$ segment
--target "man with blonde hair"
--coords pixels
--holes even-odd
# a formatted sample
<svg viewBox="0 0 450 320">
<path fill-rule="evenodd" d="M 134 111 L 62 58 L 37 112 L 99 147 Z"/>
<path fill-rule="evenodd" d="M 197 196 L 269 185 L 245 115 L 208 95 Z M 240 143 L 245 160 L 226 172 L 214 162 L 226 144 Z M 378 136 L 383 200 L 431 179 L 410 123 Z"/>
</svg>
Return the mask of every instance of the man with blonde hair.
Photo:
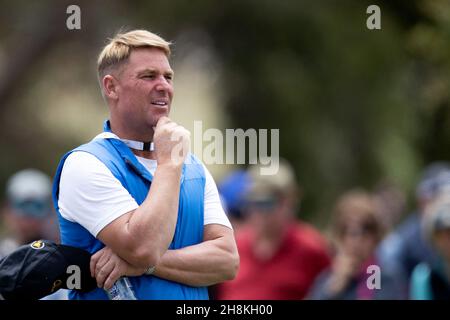
<svg viewBox="0 0 450 320">
<path fill-rule="evenodd" d="M 239 259 L 231 226 L 221 206 L 216 186 L 210 174 L 201 162 L 189 152 L 190 137 L 188 131 L 168 118 L 173 96 L 173 73 L 168 60 L 170 53 L 170 43 L 150 32 L 142 29 L 116 35 L 103 49 L 98 58 L 98 72 L 102 93 L 109 107 L 110 117 L 104 124 L 104 132 L 98 135 L 91 141 L 69 152 L 62 158 L 56 173 L 53 192 L 54 204 L 59 216 L 62 243 L 83 248 L 94 254 L 91 260 L 91 273 L 97 280 L 99 288 L 86 294 L 74 292 L 69 296 L 74 299 L 108 299 L 103 288 L 108 290 L 119 277 L 128 276 L 137 299 L 208 299 L 207 286 L 234 278 L 239 264 Z"/>
</svg>

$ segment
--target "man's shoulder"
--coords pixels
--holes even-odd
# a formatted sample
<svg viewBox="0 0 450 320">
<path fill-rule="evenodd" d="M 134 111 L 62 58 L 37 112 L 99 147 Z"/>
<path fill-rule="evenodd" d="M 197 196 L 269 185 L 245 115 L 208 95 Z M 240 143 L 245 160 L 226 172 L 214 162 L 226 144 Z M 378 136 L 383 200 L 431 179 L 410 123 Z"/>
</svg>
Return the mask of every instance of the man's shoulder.
<svg viewBox="0 0 450 320">
<path fill-rule="evenodd" d="M 194 154 L 190 152 L 189 151 L 188 155 L 187 155 L 184 163 L 188 165 L 199 165 L 204 166 L 203 162 Z"/>
<path fill-rule="evenodd" d="M 109 157 L 111 153 L 108 142 L 107 142 L 109 138 L 116 138 L 116 136 L 109 132 L 105 132 L 98 135 L 91 140 L 77 147 L 66 153 L 67 154 L 63 157 L 65 164 L 64 162 L 64 167 L 66 167 L 70 164 L 74 164 L 78 165 L 89 164 L 93 165 L 105 161 L 100 160 L 105 157 Z"/>
<path fill-rule="evenodd" d="M 82 182 L 83 184 L 88 183 L 94 179 L 95 180 L 101 177 L 108 177 L 112 174 L 104 162 L 100 160 L 97 156 L 90 152 L 84 149 L 79 149 L 77 148 L 70 153 L 65 160 L 61 173 L 61 179 L 66 180 Z"/>
<path fill-rule="evenodd" d="M 68 155 L 65 161 L 64 168 L 70 167 L 71 166 L 75 166 L 80 168 L 78 169 L 83 169 L 87 167 L 89 168 L 90 166 L 91 165 L 99 163 L 100 161 L 96 156 L 88 152 L 81 150 L 79 150 L 75 149 Z"/>
<path fill-rule="evenodd" d="M 108 151 L 110 144 L 108 141 L 111 139 L 115 139 L 118 137 L 113 134 L 108 132 L 104 132 L 104 133 L 99 134 L 96 136 L 91 140 L 83 144 L 82 144 L 71 151 L 73 154 L 73 152 L 82 151 L 88 152 L 92 154 L 95 154 L 101 152 L 108 152 Z"/>
<path fill-rule="evenodd" d="M 104 146 L 108 144 L 107 140 L 112 139 L 119 139 L 116 135 L 110 132 L 102 132 L 93 137 L 92 139 L 78 146 L 67 152 L 67 154 L 70 154 L 76 151 L 82 151 L 93 147 Z"/>
<path fill-rule="evenodd" d="M 291 229 L 292 241 L 296 243 L 300 248 L 306 249 L 310 251 L 321 252 L 327 252 L 328 245 L 326 240 L 324 236 L 315 227 L 308 223 L 303 221 L 299 221 L 292 224 Z"/>
</svg>

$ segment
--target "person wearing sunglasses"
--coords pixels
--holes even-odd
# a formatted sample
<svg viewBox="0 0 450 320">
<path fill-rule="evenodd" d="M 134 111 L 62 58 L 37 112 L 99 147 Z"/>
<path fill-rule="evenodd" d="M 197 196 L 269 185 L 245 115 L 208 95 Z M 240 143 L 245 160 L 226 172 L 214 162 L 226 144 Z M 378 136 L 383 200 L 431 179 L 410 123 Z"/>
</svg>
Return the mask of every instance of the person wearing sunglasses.
<svg viewBox="0 0 450 320">
<path fill-rule="evenodd" d="M 30 168 L 18 171 L 9 178 L 6 185 L 6 201 L 2 211 L 2 216 L 7 235 L 0 243 L 0 258 L 10 253 L 20 246 L 35 240 L 44 238 L 57 241 L 57 226 L 54 220 L 51 198 L 51 180 L 49 176 L 38 170 Z"/>
<path fill-rule="evenodd" d="M 381 266 L 376 256 L 376 248 L 384 234 L 384 225 L 377 211 L 377 207 L 372 196 L 362 190 L 352 190 L 340 197 L 335 205 L 334 214 L 334 220 L 331 227 L 331 233 L 333 238 L 335 254 L 330 268 L 322 273 L 316 281 L 310 293 L 309 298 L 315 300 L 361 300 L 384 299 L 396 299 L 401 295 L 396 288 L 395 281 Z"/>
</svg>

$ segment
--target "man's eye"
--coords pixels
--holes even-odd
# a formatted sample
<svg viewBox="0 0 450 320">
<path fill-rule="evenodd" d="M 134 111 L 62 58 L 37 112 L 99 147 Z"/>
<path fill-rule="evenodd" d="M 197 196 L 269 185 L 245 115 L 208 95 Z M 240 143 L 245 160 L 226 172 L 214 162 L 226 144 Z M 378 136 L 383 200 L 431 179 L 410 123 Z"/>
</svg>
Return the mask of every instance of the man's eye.
<svg viewBox="0 0 450 320">
<path fill-rule="evenodd" d="M 171 75 L 167 75 L 164 77 L 168 80 L 172 80 L 173 78 L 173 76 Z"/>
<path fill-rule="evenodd" d="M 156 76 L 152 75 L 144 75 L 143 78 L 147 78 L 152 79 Z"/>
</svg>

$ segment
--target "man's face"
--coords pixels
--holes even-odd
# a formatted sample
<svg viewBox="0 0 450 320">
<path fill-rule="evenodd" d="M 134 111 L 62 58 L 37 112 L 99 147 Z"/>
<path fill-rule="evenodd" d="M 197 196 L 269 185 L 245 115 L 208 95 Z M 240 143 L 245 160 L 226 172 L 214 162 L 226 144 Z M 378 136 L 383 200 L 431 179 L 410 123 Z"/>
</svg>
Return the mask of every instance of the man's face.
<svg viewBox="0 0 450 320">
<path fill-rule="evenodd" d="M 372 255 L 378 243 L 376 234 L 375 227 L 369 222 L 364 221 L 364 218 L 355 217 L 346 221 L 346 224 L 343 228 L 342 235 L 340 241 L 341 249 L 347 254 L 355 258 L 361 263 L 365 260 Z"/>
<path fill-rule="evenodd" d="M 248 214 L 250 223 L 258 233 L 267 234 L 278 233 L 281 228 L 287 223 L 288 213 L 290 208 L 288 202 L 284 199 L 275 196 L 262 200 L 247 203 L 247 214 Z"/>
<path fill-rule="evenodd" d="M 117 119 L 138 135 L 145 135 L 155 126 L 161 116 L 168 116 L 170 109 L 173 96 L 173 86 L 172 84 L 173 72 L 166 56 L 162 50 L 155 48 L 139 48 L 133 50 L 130 55 L 128 60 L 120 70 L 116 78 L 118 82 L 117 90 L 118 98 L 117 108 L 114 112 Z"/>
</svg>

